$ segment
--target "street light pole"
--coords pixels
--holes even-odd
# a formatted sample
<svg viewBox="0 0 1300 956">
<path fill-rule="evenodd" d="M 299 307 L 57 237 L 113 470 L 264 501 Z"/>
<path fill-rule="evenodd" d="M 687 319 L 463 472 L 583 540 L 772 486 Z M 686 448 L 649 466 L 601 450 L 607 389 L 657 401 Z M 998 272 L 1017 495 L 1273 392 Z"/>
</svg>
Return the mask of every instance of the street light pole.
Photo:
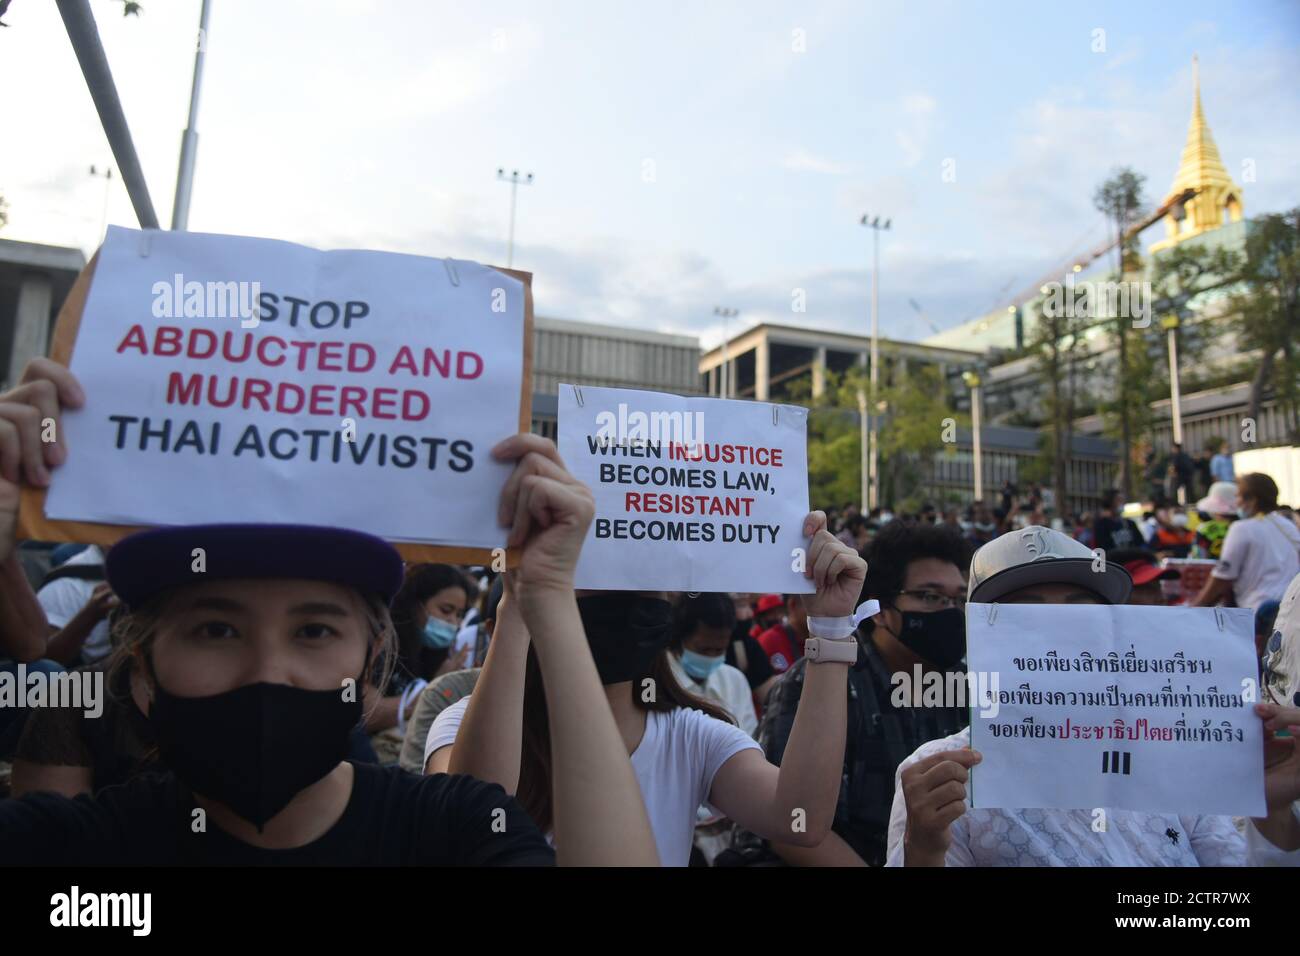
<svg viewBox="0 0 1300 956">
<path fill-rule="evenodd" d="M 868 511 L 879 506 L 878 446 L 879 440 L 876 412 L 879 367 L 878 354 L 878 305 L 879 235 L 881 230 L 889 230 L 892 220 L 886 219 L 882 226 L 879 215 L 872 220 L 864 213 L 859 223 L 873 230 L 873 255 L 870 354 L 870 389 L 869 404 L 873 414 L 871 418 L 868 470 L 869 474 L 869 494 L 867 500 Z"/>
<path fill-rule="evenodd" d="M 722 345 L 721 386 L 721 397 L 726 398 L 730 397 L 728 392 L 733 389 L 729 367 L 729 319 L 738 315 L 738 309 L 715 306 L 714 314 L 724 319 L 724 337 Z"/>
<path fill-rule="evenodd" d="M 1168 354 L 1171 395 L 1171 420 L 1173 441 L 1181 446 L 1183 440 L 1180 384 L 1177 351 L 1177 331 L 1180 325 L 1180 320 L 1176 314 L 1171 313 L 1160 320 L 1167 333 Z M 1184 486 L 1180 483 L 1178 489 L 1178 502 L 1185 505 L 1186 492 Z"/>
<path fill-rule="evenodd" d="M 111 190 L 111 184 L 113 173 L 111 166 L 105 166 L 102 173 L 92 164 L 89 168 L 89 172 L 91 176 L 99 177 L 102 175 L 106 182 L 104 194 L 104 198 L 101 222 L 101 235 L 100 242 L 102 243 L 106 235 L 107 218 L 108 208 Z"/>
<path fill-rule="evenodd" d="M 532 184 L 534 177 L 530 171 L 521 179 L 519 170 L 513 170 L 508 177 L 503 168 L 497 168 L 497 180 L 509 182 L 511 186 L 510 221 L 508 239 L 507 262 L 507 269 L 512 267 L 516 211 L 517 187 L 521 184 L 528 185 Z"/>
<path fill-rule="evenodd" d="M 199 31 L 197 37 L 191 96 L 187 124 L 182 137 L 172 221 L 172 230 L 185 231 L 187 227 L 195 161 L 198 143 L 196 124 L 201 81 L 207 42 L 209 15 L 209 0 L 202 0 Z"/>
<path fill-rule="evenodd" d="M 970 390 L 971 397 L 973 453 L 974 498 L 975 502 L 982 502 L 983 498 L 981 430 L 981 379 L 975 372 L 964 372 L 963 379 Z"/>
<path fill-rule="evenodd" d="M 868 448 L 869 434 L 867 408 L 867 398 L 860 387 L 857 391 L 857 399 L 860 421 L 860 500 L 865 504 L 869 499 L 869 461 Z"/>
</svg>

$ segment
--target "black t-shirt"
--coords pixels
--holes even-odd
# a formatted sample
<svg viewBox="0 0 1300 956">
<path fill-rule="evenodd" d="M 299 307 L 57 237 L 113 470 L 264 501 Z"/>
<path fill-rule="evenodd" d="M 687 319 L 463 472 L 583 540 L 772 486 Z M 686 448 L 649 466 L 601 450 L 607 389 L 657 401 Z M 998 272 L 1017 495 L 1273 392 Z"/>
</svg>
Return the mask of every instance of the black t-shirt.
<svg viewBox="0 0 1300 956">
<path fill-rule="evenodd" d="M 1107 552 L 1118 549 L 1145 548 L 1145 540 L 1132 519 L 1102 516 L 1097 518 L 1095 524 L 1095 547 Z"/>
<path fill-rule="evenodd" d="M 417 776 L 399 768 L 354 763 L 354 788 L 343 814 L 332 828 L 310 844 L 292 849 L 262 849 L 237 840 L 207 820 L 206 832 L 193 832 L 195 803 L 187 788 L 170 773 L 144 775 L 120 786 L 107 788 L 94 797 L 82 796 L 72 799 L 44 792 L 0 802 L 0 861 L 13 865 L 283 865 L 306 866 L 422 865 L 429 866 L 554 865 L 554 853 L 534 823 L 502 787 L 462 775 Z"/>
<path fill-rule="evenodd" d="M 756 639 L 748 634 L 753 621 L 738 621 L 732 636 L 732 641 L 728 643 L 725 658 L 726 663 L 742 670 L 746 677 L 752 691 L 770 678 L 775 672 L 772 667 L 767 653 Z M 737 642 L 741 643 L 745 650 L 746 668 L 740 668 L 735 648 Z"/>
</svg>

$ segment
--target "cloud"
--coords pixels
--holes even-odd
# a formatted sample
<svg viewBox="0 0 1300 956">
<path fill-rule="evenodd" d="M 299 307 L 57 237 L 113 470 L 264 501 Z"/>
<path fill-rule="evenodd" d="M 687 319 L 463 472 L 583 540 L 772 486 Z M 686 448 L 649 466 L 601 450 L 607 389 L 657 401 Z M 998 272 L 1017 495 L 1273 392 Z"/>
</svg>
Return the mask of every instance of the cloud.
<svg viewBox="0 0 1300 956">
<path fill-rule="evenodd" d="M 931 95 L 917 92 L 904 95 L 901 99 L 898 108 L 903 120 L 894 133 L 894 137 L 903 157 L 903 165 L 910 167 L 917 166 L 924 158 L 932 130 L 934 117 L 938 108 L 938 103 Z"/>
<path fill-rule="evenodd" d="M 910 115 L 927 116 L 933 114 L 937 108 L 937 101 L 928 94 L 920 93 L 904 95 L 901 105 L 903 112 Z"/>
<path fill-rule="evenodd" d="M 842 175 L 850 171 L 851 167 L 817 156 L 802 148 L 797 148 L 787 154 L 782 163 L 783 167 L 794 171 L 809 172 L 830 175 Z"/>
</svg>

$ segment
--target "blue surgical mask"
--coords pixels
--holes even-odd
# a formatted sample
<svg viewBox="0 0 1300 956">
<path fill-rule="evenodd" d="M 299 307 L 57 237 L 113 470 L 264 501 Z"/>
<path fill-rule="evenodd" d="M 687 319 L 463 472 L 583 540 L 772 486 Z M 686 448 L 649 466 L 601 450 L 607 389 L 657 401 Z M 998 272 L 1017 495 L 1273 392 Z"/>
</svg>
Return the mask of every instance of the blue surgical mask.
<svg viewBox="0 0 1300 956">
<path fill-rule="evenodd" d="M 1242 507 L 1238 507 L 1236 511 L 1237 517 L 1240 519 L 1246 519 L 1250 517 L 1250 513 L 1246 509 Z"/>
<path fill-rule="evenodd" d="M 706 656 L 684 648 L 681 653 L 680 660 L 684 669 L 689 675 L 698 680 L 704 681 L 724 663 L 724 655 L 712 656 Z"/>
<path fill-rule="evenodd" d="M 426 621 L 422 635 L 423 642 L 428 646 L 438 649 L 443 649 L 449 647 L 457 634 L 457 627 L 433 616 Z"/>
</svg>

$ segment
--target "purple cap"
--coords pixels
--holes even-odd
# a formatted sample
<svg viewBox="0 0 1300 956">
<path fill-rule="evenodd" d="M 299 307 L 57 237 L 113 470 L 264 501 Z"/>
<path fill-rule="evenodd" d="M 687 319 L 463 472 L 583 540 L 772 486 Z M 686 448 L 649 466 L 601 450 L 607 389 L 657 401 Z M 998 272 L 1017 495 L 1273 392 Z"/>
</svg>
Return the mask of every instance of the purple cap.
<svg viewBox="0 0 1300 956">
<path fill-rule="evenodd" d="M 107 579 L 116 595 L 129 606 L 138 607 L 152 597 L 170 588 L 210 580 L 251 579 L 302 579 L 334 582 L 391 602 L 403 582 L 403 560 L 390 543 L 369 534 L 340 528 L 315 526 L 259 524 L 216 524 L 162 527 L 133 534 L 113 545 L 106 558 Z M 203 571 L 193 571 L 196 561 L 195 549 L 203 549 Z"/>
</svg>

